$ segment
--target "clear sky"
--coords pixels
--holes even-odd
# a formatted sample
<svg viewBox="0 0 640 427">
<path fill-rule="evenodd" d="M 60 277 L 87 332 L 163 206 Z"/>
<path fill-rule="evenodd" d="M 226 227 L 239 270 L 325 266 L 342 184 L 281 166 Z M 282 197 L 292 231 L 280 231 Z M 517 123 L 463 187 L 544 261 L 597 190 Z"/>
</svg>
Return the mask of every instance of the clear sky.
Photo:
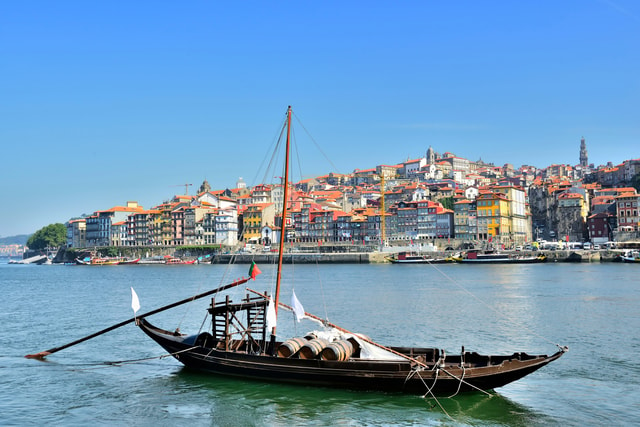
<svg viewBox="0 0 640 427">
<path fill-rule="evenodd" d="M 232 188 L 241 175 L 250 186 L 289 104 L 336 168 L 324 162 L 307 164 L 308 174 L 341 173 L 422 157 L 429 147 L 473 160 L 543 167 L 555 163 L 578 164 L 580 137 L 586 137 L 589 161 L 597 165 L 640 157 L 640 4 L 637 0 L 497 1 L 226 1 L 9 1 L 0 3 L 0 236 L 31 233 L 48 224 L 136 200 L 147 209 L 185 191 L 178 185 L 191 182 L 190 195 L 206 178 L 214 189 Z"/>
</svg>

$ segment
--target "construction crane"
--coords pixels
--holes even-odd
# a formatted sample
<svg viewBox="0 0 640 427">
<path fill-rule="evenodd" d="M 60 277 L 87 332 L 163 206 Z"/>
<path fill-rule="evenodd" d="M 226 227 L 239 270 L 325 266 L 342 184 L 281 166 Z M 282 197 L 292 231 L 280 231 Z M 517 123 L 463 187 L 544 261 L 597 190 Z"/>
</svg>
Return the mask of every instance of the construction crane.
<svg viewBox="0 0 640 427">
<path fill-rule="evenodd" d="M 185 184 L 173 185 L 173 187 L 184 186 L 185 188 L 185 195 L 188 195 L 188 187 L 193 185 L 194 184 L 186 183 Z"/>
<path fill-rule="evenodd" d="M 386 240 L 386 226 L 385 203 L 385 174 L 381 172 L 380 177 L 380 201 L 381 223 L 381 242 L 384 247 Z"/>
<path fill-rule="evenodd" d="M 392 179 L 397 177 L 397 173 L 390 174 L 390 177 L 383 170 L 378 174 L 373 174 L 380 178 L 380 203 L 381 225 L 381 241 L 383 246 L 386 241 L 386 218 L 385 195 L 386 187 L 385 183 L 387 178 L 392 178 Z"/>
</svg>

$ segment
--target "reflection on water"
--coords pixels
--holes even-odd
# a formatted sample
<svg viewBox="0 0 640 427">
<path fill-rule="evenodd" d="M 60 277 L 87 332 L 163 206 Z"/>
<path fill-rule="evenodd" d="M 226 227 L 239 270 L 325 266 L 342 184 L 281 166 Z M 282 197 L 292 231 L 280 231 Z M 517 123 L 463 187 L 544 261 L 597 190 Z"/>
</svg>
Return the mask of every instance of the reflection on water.
<svg viewBox="0 0 640 427">
<path fill-rule="evenodd" d="M 533 411 L 496 393 L 489 396 L 475 393 L 458 395 L 452 398 L 438 398 L 437 402 L 433 399 L 407 395 L 299 386 L 233 379 L 216 376 L 207 376 L 185 369 L 180 369 L 172 379 L 171 389 L 188 390 L 190 394 L 196 393 L 211 403 L 206 412 L 217 422 L 247 425 L 259 420 L 258 424 L 277 425 L 295 425 L 312 423 L 324 425 L 338 425 L 353 424 L 357 418 L 359 425 L 438 425 L 449 416 L 459 423 L 477 425 L 495 425 L 528 426 L 544 420 L 544 415 Z M 183 413 L 190 411 L 190 404 L 183 407 L 174 406 L 171 410 Z M 201 408 L 199 416 L 205 412 Z"/>
</svg>

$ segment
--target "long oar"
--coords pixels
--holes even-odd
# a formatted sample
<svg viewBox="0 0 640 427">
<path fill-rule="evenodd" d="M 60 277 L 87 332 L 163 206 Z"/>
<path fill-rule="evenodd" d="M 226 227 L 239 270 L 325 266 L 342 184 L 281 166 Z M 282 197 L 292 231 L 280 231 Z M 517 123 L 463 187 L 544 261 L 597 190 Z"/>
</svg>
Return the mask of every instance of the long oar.
<svg viewBox="0 0 640 427">
<path fill-rule="evenodd" d="M 191 297 L 168 305 L 151 311 L 134 317 L 77 340 L 61 346 L 52 348 L 38 353 L 25 355 L 26 358 L 33 358 L 42 359 L 51 354 L 80 343 L 98 336 L 133 322 L 138 318 L 149 316 L 160 312 L 204 297 L 245 283 L 251 279 L 249 278 L 243 278 L 232 283 L 223 286 Z"/>
<path fill-rule="evenodd" d="M 362 335 L 354 333 L 312 314 L 305 312 L 305 316 L 322 322 L 325 325 L 336 329 L 342 332 L 349 334 L 358 336 L 359 339 L 379 348 L 383 349 L 387 351 L 424 367 L 428 367 L 426 364 L 412 357 L 375 342 L 362 336 Z M 247 290 L 265 298 L 272 299 L 266 295 L 254 290 L 247 288 Z M 294 311 L 292 307 L 279 301 L 279 305 L 290 311 Z"/>
</svg>

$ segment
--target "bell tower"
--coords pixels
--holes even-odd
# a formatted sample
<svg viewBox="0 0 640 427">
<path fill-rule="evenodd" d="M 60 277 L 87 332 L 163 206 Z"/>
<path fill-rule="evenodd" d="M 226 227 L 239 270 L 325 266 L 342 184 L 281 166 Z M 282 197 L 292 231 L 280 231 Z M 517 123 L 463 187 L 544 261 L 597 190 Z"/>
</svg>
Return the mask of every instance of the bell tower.
<svg viewBox="0 0 640 427">
<path fill-rule="evenodd" d="M 580 153 L 579 158 L 581 167 L 585 168 L 588 166 L 588 156 L 586 146 L 585 138 L 583 137 L 581 138 Z"/>
</svg>

